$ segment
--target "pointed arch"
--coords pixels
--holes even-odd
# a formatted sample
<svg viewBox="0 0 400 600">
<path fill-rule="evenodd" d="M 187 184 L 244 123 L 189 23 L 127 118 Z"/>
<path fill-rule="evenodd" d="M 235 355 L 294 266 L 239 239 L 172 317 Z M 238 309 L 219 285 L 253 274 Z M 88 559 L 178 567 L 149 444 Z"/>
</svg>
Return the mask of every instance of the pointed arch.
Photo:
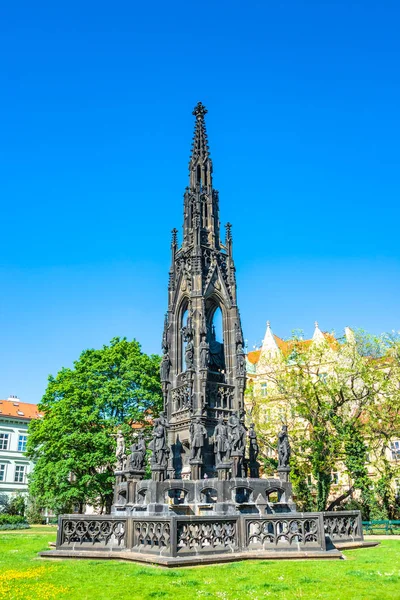
<svg viewBox="0 0 400 600">
<path fill-rule="evenodd" d="M 177 314 L 176 346 L 177 352 L 177 359 L 176 363 L 177 367 L 177 373 L 182 373 L 185 369 L 184 360 L 185 344 L 182 331 L 183 327 L 187 326 L 187 319 L 189 315 L 189 296 L 185 294 L 180 298 L 178 305 Z"/>
</svg>

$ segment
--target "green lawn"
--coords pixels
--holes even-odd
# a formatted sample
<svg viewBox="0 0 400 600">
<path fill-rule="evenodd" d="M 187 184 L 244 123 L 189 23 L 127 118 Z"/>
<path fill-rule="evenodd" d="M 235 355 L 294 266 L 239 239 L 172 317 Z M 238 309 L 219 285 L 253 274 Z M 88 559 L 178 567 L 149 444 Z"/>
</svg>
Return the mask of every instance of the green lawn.
<svg viewBox="0 0 400 600">
<path fill-rule="evenodd" d="M 193 600 L 205 598 L 251 600 L 266 598 L 281 600 L 299 599 L 304 600 L 371 600 L 376 599 L 400 600 L 400 540 L 384 540 L 379 547 L 347 551 L 345 561 L 247 561 L 217 566 L 169 570 L 119 561 L 77 560 L 44 560 L 37 556 L 38 551 L 46 549 L 48 542 L 55 540 L 55 532 L 47 527 L 20 533 L 4 532 L 0 533 L 0 599 L 15 600 L 128 600 L 162 598 L 173 598 L 179 600 Z"/>
</svg>

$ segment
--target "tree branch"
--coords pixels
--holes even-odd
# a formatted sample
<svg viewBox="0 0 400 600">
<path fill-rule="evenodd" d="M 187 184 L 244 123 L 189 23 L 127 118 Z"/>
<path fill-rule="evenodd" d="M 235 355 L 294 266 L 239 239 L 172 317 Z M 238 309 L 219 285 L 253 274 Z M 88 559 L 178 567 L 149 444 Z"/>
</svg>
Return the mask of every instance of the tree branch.
<svg viewBox="0 0 400 600">
<path fill-rule="evenodd" d="M 354 491 L 354 487 L 352 485 L 347 491 L 337 498 L 332 502 L 330 504 L 327 509 L 327 511 L 332 511 L 336 506 L 340 505 L 342 501 L 349 497 Z"/>
</svg>

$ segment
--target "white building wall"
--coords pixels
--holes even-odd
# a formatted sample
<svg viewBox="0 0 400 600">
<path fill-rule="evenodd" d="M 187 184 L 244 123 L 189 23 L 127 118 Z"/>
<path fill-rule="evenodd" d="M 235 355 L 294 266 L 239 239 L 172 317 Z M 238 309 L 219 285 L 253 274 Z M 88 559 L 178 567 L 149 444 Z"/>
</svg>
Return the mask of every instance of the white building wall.
<svg viewBox="0 0 400 600">
<path fill-rule="evenodd" d="M 0 494 L 6 494 L 10 496 L 17 491 L 26 492 L 28 488 L 28 474 L 33 470 L 33 463 L 27 459 L 21 449 L 21 442 L 19 450 L 19 444 L 22 440 L 21 436 L 27 436 L 29 419 L 19 419 L 0 415 Z M 4 435 L 8 435 L 7 444 L 7 448 L 4 448 Z"/>
</svg>

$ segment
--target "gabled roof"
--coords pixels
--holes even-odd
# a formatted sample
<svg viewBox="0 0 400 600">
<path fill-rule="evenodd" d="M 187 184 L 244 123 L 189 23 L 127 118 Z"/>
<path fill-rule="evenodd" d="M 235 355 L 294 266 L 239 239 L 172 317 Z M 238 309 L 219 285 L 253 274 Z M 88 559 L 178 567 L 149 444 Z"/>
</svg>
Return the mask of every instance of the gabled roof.
<svg viewBox="0 0 400 600">
<path fill-rule="evenodd" d="M 17 399 L 10 400 L 0 400 L 0 418 L 3 416 L 16 418 L 28 420 L 41 418 L 43 415 L 38 412 L 38 407 L 36 404 L 32 404 L 21 402 Z"/>
<path fill-rule="evenodd" d="M 315 323 L 315 329 L 313 337 L 307 340 L 284 340 L 271 332 L 269 321 L 267 324 L 267 329 L 262 348 L 248 353 L 247 358 L 248 362 L 254 365 L 258 363 L 262 354 L 269 346 L 271 349 L 274 342 L 284 356 L 288 356 L 293 350 L 295 346 L 305 348 L 309 347 L 312 343 L 324 341 L 333 349 L 337 349 L 339 344 L 336 338 L 330 333 L 321 331 L 319 328 L 318 323 Z M 348 331 L 352 333 L 351 328 L 346 328 L 346 337 L 349 337 Z"/>
<path fill-rule="evenodd" d="M 261 352 L 261 350 L 258 350 L 247 353 L 247 357 L 248 361 L 253 364 L 256 364 L 259 360 Z"/>
</svg>

